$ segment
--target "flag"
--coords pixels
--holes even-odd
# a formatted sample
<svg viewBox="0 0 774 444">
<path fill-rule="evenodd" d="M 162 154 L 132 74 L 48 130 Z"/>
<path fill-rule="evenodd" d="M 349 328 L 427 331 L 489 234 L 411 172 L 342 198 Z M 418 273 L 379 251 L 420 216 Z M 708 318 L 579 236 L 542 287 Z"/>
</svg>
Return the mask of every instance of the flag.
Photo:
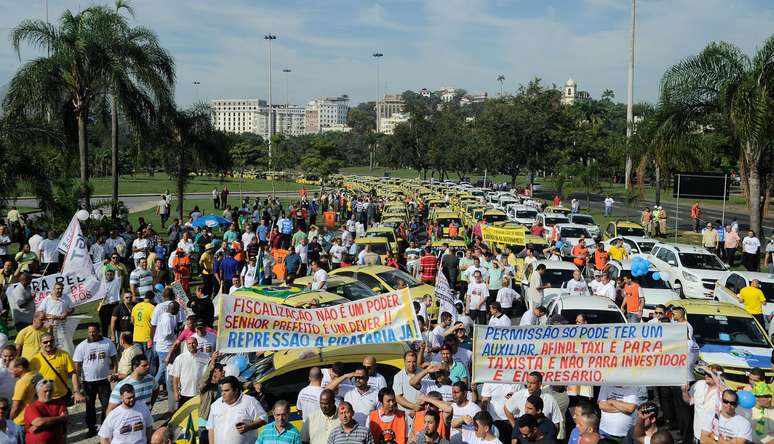
<svg viewBox="0 0 774 444">
<path fill-rule="evenodd" d="M 440 318 L 440 314 L 445 311 L 451 313 L 453 322 L 457 322 L 457 311 L 454 304 L 455 300 L 452 290 L 446 277 L 442 272 L 437 273 L 436 282 L 435 293 L 439 303 L 439 320 Z"/>
<path fill-rule="evenodd" d="M 62 274 L 76 274 L 84 276 L 94 276 L 94 265 L 88 250 L 88 244 L 86 239 L 83 235 L 79 220 L 74 216 L 71 221 L 65 234 L 60 241 L 59 246 L 60 252 L 63 246 L 66 247 L 63 252 L 65 256 L 62 269 Z"/>
<path fill-rule="evenodd" d="M 58 246 L 58 251 L 63 254 L 67 253 L 70 247 L 73 240 L 77 234 L 81 234 L 81 230 L 80 223 L 77 217 L 74 215 L 71 220 L 67 228 L 60 239 Z"/>
</svg>

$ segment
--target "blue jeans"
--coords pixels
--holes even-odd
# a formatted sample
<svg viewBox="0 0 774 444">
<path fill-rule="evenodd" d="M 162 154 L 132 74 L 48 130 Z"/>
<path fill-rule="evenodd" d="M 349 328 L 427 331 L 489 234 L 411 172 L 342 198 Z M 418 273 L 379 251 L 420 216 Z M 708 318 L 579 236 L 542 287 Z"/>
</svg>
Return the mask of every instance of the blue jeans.
<svg viewBox="0 0 774 444">
<path fill-rule="evenodd" d="M 612 207 L 605 206 L 604 209 L 604 216 L 609 216 L 612 212 Z"/>
<path fill-rule="evenodd" d="M 161 385 L 162 381 L 166 387 L 166 365 L 165 361 L 168 354 L 168 352 L 157 352 L 156 353 L 158 357 L 158 367 L 155 374 L 154 378 L 157 384 Z M 169 387 L 167 387 L 168 393 L 172 393 Z"/>
</svg>

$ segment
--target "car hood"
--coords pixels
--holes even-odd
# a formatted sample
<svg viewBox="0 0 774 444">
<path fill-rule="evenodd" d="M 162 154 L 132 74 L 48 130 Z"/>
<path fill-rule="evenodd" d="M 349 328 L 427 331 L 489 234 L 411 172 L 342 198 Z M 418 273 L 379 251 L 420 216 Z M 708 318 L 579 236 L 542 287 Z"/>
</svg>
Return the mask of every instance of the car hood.
<svg viewBox="0 0 774 444">
<path fill-rule="evenodd" d="M 755 368 L 753 367 L 767 368 L 771 367 L 771 348 L 715 344 L 706 344 L 700 347 L 700 351 L 699 358 L 710 364 L 717 364 L 723 367 L 744 367 Z"/>
<path fill-rule="evenodd" d="M 671 289 L 663 289 L 643 288 L 641 287 L 642 292 L 647 304 L 649 305 L 664 304 L 664 305 L 671 300 L 675 299 L 679 299 L 679 294 L 675 291 Z"/>
<path fill-rule="evenodd" d="M 694 275 L 701 279 L 705 279 L 718 280 L 726 278 L 729 273 L 728 271 L 703 270 L 695 269 L 684 268 L 685 271 Z"/>
</svg>

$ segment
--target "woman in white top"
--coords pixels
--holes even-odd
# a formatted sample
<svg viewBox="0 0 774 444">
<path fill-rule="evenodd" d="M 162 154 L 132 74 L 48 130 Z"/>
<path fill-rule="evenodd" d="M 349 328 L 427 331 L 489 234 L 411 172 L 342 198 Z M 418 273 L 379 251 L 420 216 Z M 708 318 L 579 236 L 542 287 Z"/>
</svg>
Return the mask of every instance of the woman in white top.
<svg viewBox="0 0 774 444">
<path fill-rule="evenodd" d="M 194 249 L 194 244 L 190 237 L 188 231 L 184 231 L 181 239 L 178 243 L 177 247 L 183 249 L 186 254 L 191 254 Z"/>
</svg>

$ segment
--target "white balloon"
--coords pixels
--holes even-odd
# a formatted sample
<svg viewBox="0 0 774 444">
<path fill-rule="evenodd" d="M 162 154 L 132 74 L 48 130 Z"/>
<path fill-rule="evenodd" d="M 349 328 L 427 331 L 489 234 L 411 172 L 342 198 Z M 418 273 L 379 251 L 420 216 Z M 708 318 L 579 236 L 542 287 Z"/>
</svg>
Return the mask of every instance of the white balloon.
<svg viewBox="0 0 774 444">
<path fill-rule="evenodd" d="M 90 215 L 88 211 L 83 209 L 76 212 L 75 216 L 81 221 L 85 221 L 89 219 Z"/>
</svg>

